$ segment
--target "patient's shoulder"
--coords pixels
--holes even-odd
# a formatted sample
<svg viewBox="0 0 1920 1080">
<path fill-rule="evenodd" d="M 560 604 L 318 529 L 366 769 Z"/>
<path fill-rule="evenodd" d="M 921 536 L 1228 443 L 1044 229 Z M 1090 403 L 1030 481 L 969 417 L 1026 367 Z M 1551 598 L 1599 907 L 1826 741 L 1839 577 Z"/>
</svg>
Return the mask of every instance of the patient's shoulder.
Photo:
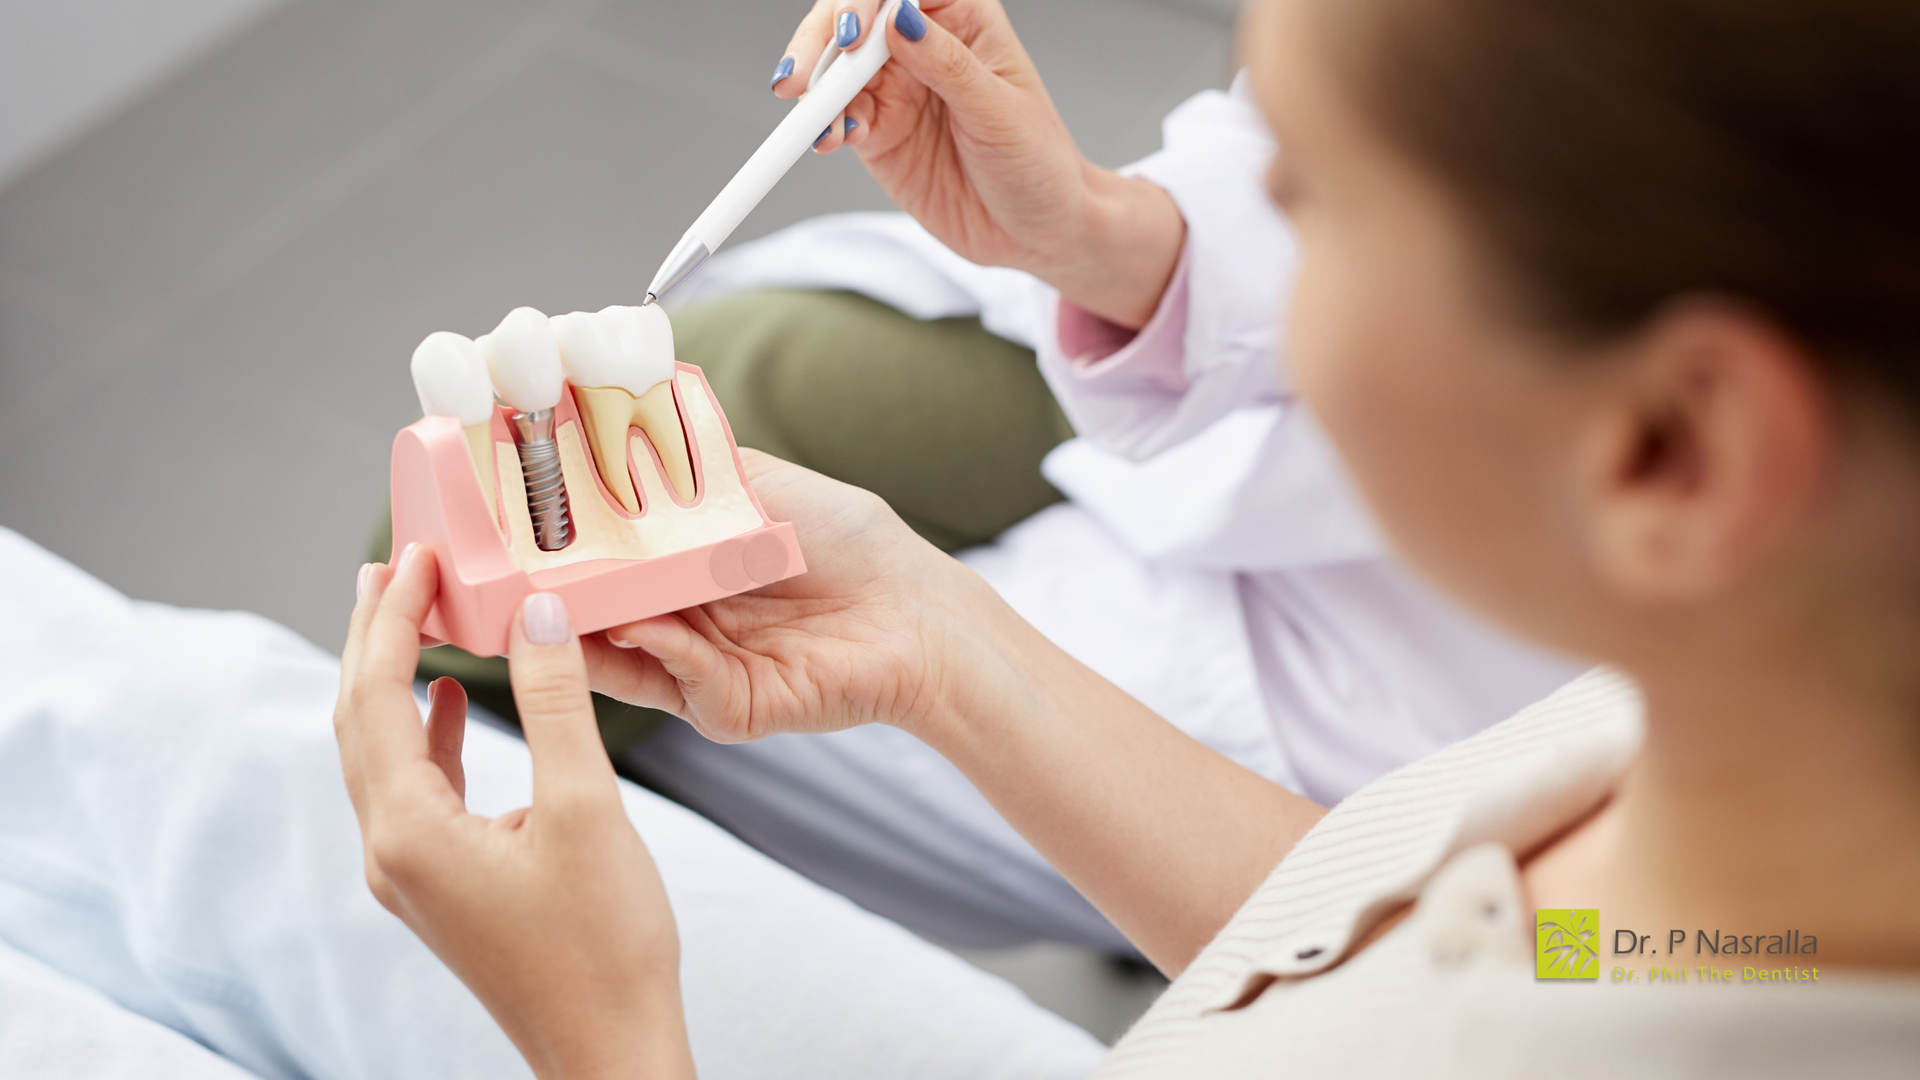
<svg viewBox="0 0 1920 1080">
<path fill-rule="evenodd" d="M 1325 870 L 1324 862 L 1349 849 L 1355 859 L 1389 846 L 1415 858 L 1438 858 L 1431 846 L 1499 840 L 1523 849 L 1528 838 L 1515 833 L 1515 817 L 1541 818 L 1529 832 L 1552 827 L 1544 820 L 1583 813 L 1595 796 L 1607 790 L 1638 749 L 1642 733 L 1642 706 L 1638 689 L 1629 678 L 1611 669 L 1596 668 L 1504 721 L 1379 778 L 1333 808 L 1276 868 L 1276 878 Z"/>
<path fill-rule="evenodd" d="M 1503 842 L 1518 851 L 1576 818 L 1610 790 L 1640 744 L 1641 706 L 1638 691 L 1626 677 L 1602 668 L 1582 676 L 1547 698 L 1486 730 L 1382 777 L 1336 806 L 1287 856 L 1137 1026 L 1146 1043 L 1187 1026 L 1238 997 L 1250 972 L 1278 962 L 1294 976 L 1307 977 L 1336 962 L 1379 915 L 1411 900 L 1449 854 L 1486 841 Z"/>
</svg>

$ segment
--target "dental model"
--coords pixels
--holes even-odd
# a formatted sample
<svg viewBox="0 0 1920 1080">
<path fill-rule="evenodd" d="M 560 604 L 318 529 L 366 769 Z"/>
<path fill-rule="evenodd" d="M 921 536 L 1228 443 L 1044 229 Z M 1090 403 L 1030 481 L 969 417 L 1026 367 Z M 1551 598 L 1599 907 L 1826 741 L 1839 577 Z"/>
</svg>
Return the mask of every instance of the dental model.
<svg viewBox="0 0 1920 1080">
<path fill-rule="evenodd" d="M 511 619 L 525 595 L 536 590 L 561 593 L 577 632 L 585 633 L 697 605 L 794 576 L 806 569 L 791 525 L 769 520 L 746 482 L 727 423 L 698 368 L 674 361 L 671 328 L 664 310 L 651 305 L 548 317 L 531 308 L 517 308 L 478 342 L 446 331 L 429 335 L 414 352 L 411 368 L 425 418 L 402 430 L 395 440 L 392 475 L 395 553 L 415 540 L 435 547 L 442 588 L 423 632 L 481 655 L 504 653 Z"/>
</svg>

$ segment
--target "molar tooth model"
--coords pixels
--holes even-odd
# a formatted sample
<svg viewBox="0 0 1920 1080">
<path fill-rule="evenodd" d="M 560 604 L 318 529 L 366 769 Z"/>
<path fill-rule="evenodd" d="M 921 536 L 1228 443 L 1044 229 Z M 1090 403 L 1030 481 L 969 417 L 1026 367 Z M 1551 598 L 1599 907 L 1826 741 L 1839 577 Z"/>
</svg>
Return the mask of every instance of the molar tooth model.
<svg viewBox="0 0 1920 1080">
<path fill-rule="evenodd" d="M 504 653 L 511 619 L 525 595 L 536 590 L 561 593 L 577 631 L 584 633 L 704 603 L 803 573 L 805 566 L 791 525 L 769 520 L 748 485 L 724 417 L 698 367 L 674 362 L 671 330 L 665 311 L 653 305 L 547 317 L 531 308 L 516 308 L 493 332 L 475 341 L 444 331 L 427 336 L 413 355 L 412 371 L 425 418 L 399 432 L 393 450 L 392 483 L 395 552 L 416 541 L 433 546 L 439 558 L 441 593 L 424 632 L 482 656 Z"/>
<path fill-rule="evenodd" d="M 657 307 L 614 307 L 592 314 L 577 312 L 553 320 L 564 369 L 571 385 L 605 483 L 629 513 L 638 513 L 637 496 L 624 464 L 626 436 L 630 427 L 639 427 L 659 457 L 677 496 L 685 503 L 694 500 L 695 488 L 691 459 L 675 406 L 670 380 L 674 370 L 672 331 L 665 312 Z"/>
</svg>

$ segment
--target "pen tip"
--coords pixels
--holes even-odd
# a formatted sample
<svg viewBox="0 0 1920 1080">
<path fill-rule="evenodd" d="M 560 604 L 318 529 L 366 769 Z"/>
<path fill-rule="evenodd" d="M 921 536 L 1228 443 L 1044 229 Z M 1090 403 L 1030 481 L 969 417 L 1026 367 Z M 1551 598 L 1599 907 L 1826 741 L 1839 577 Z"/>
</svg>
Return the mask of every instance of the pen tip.
<svg viewBox="0 0 1920 1080">
<path fill-rule="evenodd" d="M 657 297 L 653 292 L 647 292 L 640 305 L 642 307 L 648 306 L 657 302 Z"/>
</svg>

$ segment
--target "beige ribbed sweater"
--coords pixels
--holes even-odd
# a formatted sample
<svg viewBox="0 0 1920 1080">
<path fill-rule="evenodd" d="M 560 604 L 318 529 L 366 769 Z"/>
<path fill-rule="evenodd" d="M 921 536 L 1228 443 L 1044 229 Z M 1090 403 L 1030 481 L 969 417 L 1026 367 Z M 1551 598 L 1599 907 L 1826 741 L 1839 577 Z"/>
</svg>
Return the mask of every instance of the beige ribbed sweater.
<svg viewBox="0 0 1920 1080">
<path fill-rule="evenodd" d="M 1640 743 L 1639 697 L 1624 677 L 1598 670 L 1500 725 L 1383 778 L 1339 805 L 1295 848 L 1216 938 L 1118 1045 L 1097 1078 L 1336 1076 L 1593 1077 L 1881 1075 L 1920 1078 L 1920 980 L 1823 975 L 1818 985 L 1612 984 L 1608 945 L 1601 944 L 1602 978 L 1596 983 L 1534 981 L 1532 925 L 1511 853 L 1530 849 L 1605 799 Z M 1413 914 L 1343 964 L 1348 945 L 1392 909 L 1417 899 Z"/>
</svg>

